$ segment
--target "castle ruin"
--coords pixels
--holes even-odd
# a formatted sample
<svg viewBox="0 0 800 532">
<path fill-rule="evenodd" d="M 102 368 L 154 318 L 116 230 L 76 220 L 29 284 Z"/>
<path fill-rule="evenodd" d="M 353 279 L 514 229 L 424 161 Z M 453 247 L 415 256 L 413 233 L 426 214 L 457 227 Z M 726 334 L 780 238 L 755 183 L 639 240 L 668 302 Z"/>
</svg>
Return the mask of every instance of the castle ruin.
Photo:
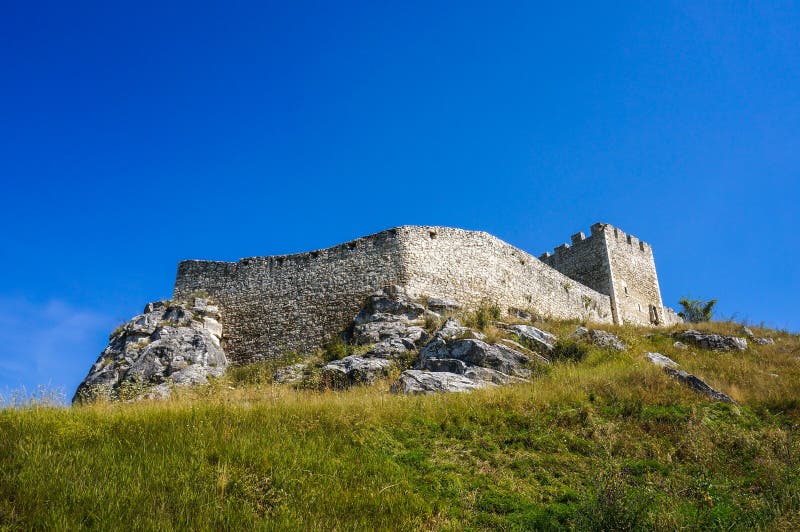
<svg viewBox="0 0 800 532">
<path fill-rule="evenodd" d="M 388 285 L 399 285 L 415 297 L 453 300 L 470 309 L 486 303 L 499 305 L 504 311 L 522 310 L 556 319 L 579 319 L 599 323 L 633 323 L 643 325 L 670 325 L 680 320 L 672 310 L 663 306 L 651 246 L 605 223 L 594 224 L 588 237 L 581 233 L 572 236 L 572 245 L 565 244 L 537 258 L 485 232 L 430 226 L 401 226 L 322 250 L 296 254 L 242 259 L 237 262 L 189 260 L 179 263 L 173 297 L 184 298 L 203 291 L 218 302 L 225 321 L 224 347 L 232 362 L 241 363 L 276 357 L 287 351 L 305 352 L 320 345 L 347 327 L 369 294 Z"/>
</svg>

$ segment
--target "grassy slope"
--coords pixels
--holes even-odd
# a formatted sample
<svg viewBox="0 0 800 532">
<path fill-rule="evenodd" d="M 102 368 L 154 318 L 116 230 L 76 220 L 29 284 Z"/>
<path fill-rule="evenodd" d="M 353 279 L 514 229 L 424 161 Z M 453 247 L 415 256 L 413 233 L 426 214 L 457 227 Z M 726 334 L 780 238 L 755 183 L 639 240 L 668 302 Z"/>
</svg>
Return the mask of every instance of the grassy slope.
<svg viewBox="0 0 800 532">
<path fill-rule="evenodd" d="M 800 359 L 800 337 L 776 333 L 776 346 L 753 346 L 745 354 L 676 350 L 665 334 L 646 339 L 647 329 L 610 327 L 633 347 L 620 354 L 595 349 L 581 364 L 559 364 L 534 382 L 465 394 L 407 397 L 388 395 L 388 382 L 368 389 L 318 393 L 265 384 L 235 387 L 226 380 L 166 403 L 99 405 L 71 409 L 39 408 L 0 411 L 0 529 L 73 529 L 81 527 L 106 529 L 241 528 L 332 530 L 366 529 L 599 528 L 800 528 Z M 710 402 L 677 384 L 640 358 L 649 349 L 666 354 L 742 403 L 739 407 Z M 554 322 L 544 327 L 564 335 L 576 324 Z M 717 323 L 704 326 L 722 332 L 738 332 L 733 324 Z"/>
</svg>

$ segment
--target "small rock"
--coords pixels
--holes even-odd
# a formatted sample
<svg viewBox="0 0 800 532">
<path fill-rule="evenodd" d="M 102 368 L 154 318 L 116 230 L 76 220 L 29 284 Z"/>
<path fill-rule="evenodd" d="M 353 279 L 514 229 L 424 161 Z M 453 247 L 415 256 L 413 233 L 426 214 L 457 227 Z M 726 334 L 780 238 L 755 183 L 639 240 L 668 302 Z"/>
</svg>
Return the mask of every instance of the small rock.
<svg viewBox="0 0 800 532">
<path fill-rule="evenodd" d="M 448 318 L 440 329 L 435 333 L 434 337 L 447 341 L 452 340 L 470 335 L 473 332 L 468 327 L 462 326 L 455 318 Z"/>
<path fill-rule="evenodd" d="M 535 318 L 533 314 L 525 310 L 516 308 L 509 308 L 509 315 L 510 315 L 522 320 L 531 321 Z"/>
<path fill-rule="evenodd" d="M 684 343 L 679 341 L 675 341 L 673 344 L 674 347 L 679 349 L 684 350 L 688 349 L 688 346 Z"/>
<path fill-rule="evenodd" d="M 685 371 L 671 368 L 664 368 L 664 371 L 673 377 L 684 383 L 692 389 L 714 400 L 735 404 L 737 403 L 731 398 L 725 394 L 711 387 L 701 379 L 696 376 Z"/>
<path fill-rule="evenodd" d="M 394 393 L 406 393 L 415 394 L 445 392 L 461 392 L 484 388 L 491 385 L 484 381 L 475 381 L 460 374 L 445 372 L 431 372 L 419 370 L 407 370 L 402 372 L 398 380 L 391 385 L 390 390 Z"/>
<path fill-rule="evenodd" d="M 690 329 L 675 334 L 678 339 L 703 349 L 716 350 L 744 350 L 748 347 L 746 339 L 739 337 L 724 336 L 716 334 L 705 334 L 695 330 Z"/>
<path fill-rule="evenodd" d="M 659 353 L 651 352 L 647 352 L 644 356 L 652 363 L 660 367 L 665 368 L 677 368 L 678 364 L 668 357 Z"/>
<path fill-rule="evenodd" d="M 756 337 L 758 338 L 753 338 L 754 343 L 758 344 L 759 345 L 772 345 L 775 343 L 774 339 L 770 338 L 762 337 Z"/>
<path fill-rule="evenodd" d="M 743 334 L 749 338 L 753 339 L 755 335 L 754 334 L 752 330 L 745 326 L 742 329 Z"/>
</svg>

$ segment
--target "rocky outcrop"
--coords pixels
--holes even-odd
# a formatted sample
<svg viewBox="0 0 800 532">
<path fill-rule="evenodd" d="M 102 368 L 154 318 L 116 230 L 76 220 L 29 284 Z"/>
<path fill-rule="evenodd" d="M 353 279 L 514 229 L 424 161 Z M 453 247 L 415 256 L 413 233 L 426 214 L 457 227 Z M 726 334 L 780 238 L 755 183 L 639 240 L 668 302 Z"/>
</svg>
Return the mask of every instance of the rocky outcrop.
<svg viewBox="0 0 800 532">
<path fill-rule="evenodd" d="M 400 375 L 399 379 L 392 384 L 390 390 L 395 393 L 418 394 L 441 392 L 461 392 L 484 388 L 490 385 L 485 381 L 476 381 L 459 374 L 448 372 L 431 372 L 419 370 L 406 370 Z"/>
<path fill-rule="evenodd" d="M 371 348 L 362 356 L 366 358 L 381 358 L 390 359 L 400 357 L 427 341 L 431 337 L 423 327 L 427 316 L 438 320 L 441 316 L 426 309 L 421 304 L 414 302 L 400 286 L 391 286 L 370 295 L 363 309 L 354 318 L 350 340 L 357 345 L 367 345 Z"/>
<path fill-rule="evenodd" d="M 390 389 L 397 393 L 429 393 L 453 391 L 457 392 L 490 386 L 507 384 L 515 382 L 525 382 L 531 372 L 529 367 L 534 359 L 521 351 L 500 343 L 490 344 L 481 339 L 469 336 L 483 335 L 460 325 L 455 319 L 449 319 L 442 328 L 434 333 L 434 337 L 420 352 L 415 369 L 404 371 Z M 539 361 L 546 360 L 540 357 Z"/>
<path fill-rule="evenodd" d="M 701 379 L 694 375 L 679 369 L 679 364 L 662 354 L 653 352 L 647 352 L 644 357 L 651 363 L 661 368 L 666 373 L 695 391 L 704 395 L 714 400 L 719 401 L 736 404 L 734 400 L 725 394 L 713 388 Z"/>
<path fill-rule="evenodd" d="M 343 389 L 356 385 L 371 384 L 395 371 L 403 360 L 431 338 L 424 326 L 426 318 L 440 320 L 441 316 L 427 309 L 422 305 L 416 302 L 400 286 L 389 286 L 370 295 L 364 306 L 354 318 L 350 333 L 346 338 L 351 344 L 367 347 L 363 354 L 349 356 L 329 362 L 321 368 L 320 385 L 328 388 Z"/>
<path fill-rule="evenodd" d="M 555 344 L 557 340 L 556 336 L 550 333 L 529 325 L 518 324 L 510 326 L 508 331 L 516 335 L 532 349 L 546 356 L 552 353 Z"/>
<path fill-rule="evenodd" d="M 584 327 L 578 327 L 570 336 L 571 339 L 581 341 L 595 345 L 602 348 L 623 351 L 628 347 L 620 338 L 613 334 L 603 330 L 588 329 Z"/>
<path fill-rule="evenodd" d="M 84 380 L 77 390 L 72 402 L 81 402 L 99 399 L 122 399 L 129 400 L 147 397 L 169 397 L 172 386 L 204 385 L 210 378 L 224 375 L 228 362 L 220 343 L 222 332 L 219 309 L 204 298 L 193 298 L 187 301 L 163 301 L 148 304 L 141 315 L 135 317 L 112 334 L 108 346 L 104 349 Z"/>
<path fill-rule="evenodd" d="M 747 349 L 747 343 L 746 339 L 741 337 L 725 336 L 714 334 L 707 334 L 694 330 L 691 329 L 674 334 L 678 340 L 702 349 L 723 351 L 734 350 L 742 351 Z"/>
<path fill-rule="evenodd" d="M 469 366 L 474 366 L 492 369 L 510 376 L 528 377 L 531 371 L 525 367 L 532 362 L 531 357 L 523 353 L 501 344 L 489 344 L 483 341 L 475 339 L 458 339 L 450 341 L 445 341 L 439 338 L 434 338 L 420 353 L 418 370 L 430 365 L 430 361 L 453 360 L 460 361 Z"/>
</svg>

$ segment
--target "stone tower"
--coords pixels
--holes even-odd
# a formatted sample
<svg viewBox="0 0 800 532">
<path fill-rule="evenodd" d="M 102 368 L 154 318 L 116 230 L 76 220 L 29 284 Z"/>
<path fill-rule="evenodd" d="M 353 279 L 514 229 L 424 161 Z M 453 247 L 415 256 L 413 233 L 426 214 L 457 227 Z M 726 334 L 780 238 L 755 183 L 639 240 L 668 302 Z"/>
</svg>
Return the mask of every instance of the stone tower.
<svg viewBox="0 0 800 532">
<path fill-rule="evenodd" d="M 588 238 L 581 232 L 571 236 L 572 243 L 556 247 L 553 254 L 548 252 L 539 257 L 545 263 L 574 280 L 610 297 L 614 322 L 618 324 L 631 323 L 646 325 L 659 325 L 675 323 L 677 319 L 672 310 L 663 306 L 659 286 L 652 249 L 650 245 L 608 224 L 596 223 L 591 228 L 591 234 Z"/>
</svg>

